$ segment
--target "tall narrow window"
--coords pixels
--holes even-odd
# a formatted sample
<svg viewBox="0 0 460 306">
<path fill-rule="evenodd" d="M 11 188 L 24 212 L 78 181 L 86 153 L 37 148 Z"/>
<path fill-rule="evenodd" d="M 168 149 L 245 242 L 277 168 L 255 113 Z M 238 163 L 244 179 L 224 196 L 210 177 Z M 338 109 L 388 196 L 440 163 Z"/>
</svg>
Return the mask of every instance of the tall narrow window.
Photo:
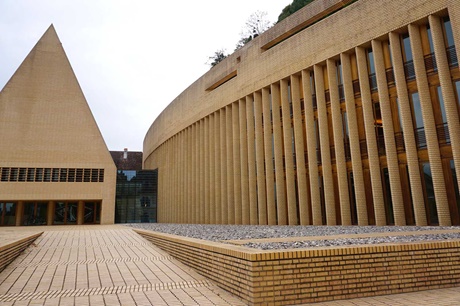
<svg viewBox="0 0 460 306">
<path fill-rule="evenodd" d="M 424 126 L 422 113 L 420 101 L 418 92 L 414 92 L 413 94 L 412 92 L 411 99 L 412 103 L 415 122 L 415 128 L 423 128 Z"/>
<path fill-rule="evenodd" d="M 447 18 L 444 18 L 444 27 L 446 38 L 447 47 L 450 47 L 455 45 L 454 40 L 451 23 L 449 17 L 445 17 Z"/>
</svg>

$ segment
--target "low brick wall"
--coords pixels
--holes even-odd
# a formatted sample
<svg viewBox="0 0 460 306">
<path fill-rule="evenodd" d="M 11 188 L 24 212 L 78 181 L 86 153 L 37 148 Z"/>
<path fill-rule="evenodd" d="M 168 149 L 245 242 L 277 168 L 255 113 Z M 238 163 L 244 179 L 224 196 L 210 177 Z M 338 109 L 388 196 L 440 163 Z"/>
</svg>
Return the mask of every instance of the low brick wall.
<svg viewBox="0 0 460 306">
<path fill-rule="evenodd" d="M 0 273 L 17 257 L 31 244 L 44 232 L 39 232 L 41 233 L 32 234 L 23 238 L 0 246 Z"/>
<path fill-rule="evenodd" d="M 287 305 L 407 292 L 455 286 L 460 285 L 460 240 L 436 242 L 386 244 L 308 249 L 274 250 L 266 251 L 219 243 L 135 229 L 137 233 L 179 260 L 215 282 L 221 287 L 238 296 L 250 305 Z"/>
</svg>

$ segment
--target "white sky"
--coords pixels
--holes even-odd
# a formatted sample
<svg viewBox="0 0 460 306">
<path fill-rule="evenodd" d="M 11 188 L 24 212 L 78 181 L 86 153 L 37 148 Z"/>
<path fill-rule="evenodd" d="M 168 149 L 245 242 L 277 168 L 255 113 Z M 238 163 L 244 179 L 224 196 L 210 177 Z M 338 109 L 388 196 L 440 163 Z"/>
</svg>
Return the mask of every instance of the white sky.
<svg viewBox="0 0 460 306">
<path fill-rule="evenodd" d="M 268 12 L 267 18 L 274 23 L 285 6 L 293 0 L 242 0 L 224 1 L 202 0 L 193 1 L 187 0 L 166 1 L 146 0 L 0 0 L 0 89 L 4 86 L 48 27 L 53 23 L 109 149 L 122 151 L 125 147 L 133 151 L 141 151 L 144 135 L 154 120 L 171 101 L 208 70 L 207 60 L 216 50 L 224 48 L 229 52 L 233 51 L 246 20 L 256 10 Z"/>
</svg>

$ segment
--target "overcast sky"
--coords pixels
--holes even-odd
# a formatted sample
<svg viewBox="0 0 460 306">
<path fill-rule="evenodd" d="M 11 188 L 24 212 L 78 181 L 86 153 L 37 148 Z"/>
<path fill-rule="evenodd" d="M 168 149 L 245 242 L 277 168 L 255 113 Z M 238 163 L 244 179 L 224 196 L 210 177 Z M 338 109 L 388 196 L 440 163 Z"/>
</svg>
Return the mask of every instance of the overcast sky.
<svg viewBox="0 0 460 306">
<path fill-rule="evenodd" d="M 207 60 L 216 50 L 224 48 L 229 52 L 233 51 L 247 18 L 257 10 L 268 12 L 267 18 L 274 23 L 284 7 L 292 2 L 291 0 L 242 0 L 224 1 L 202 0 L 179 0 L 173 1 L 141 0 L 0 0 L 0 89 L 4 86 L 48 27 L 53 23 L 107 145 L 110 150 L 122 150 L 126 147 L 133 151 L 141 151 L 144 135 L 154 120 L 168 104 L 192 83 L 208 70 Z"/>
</svg>

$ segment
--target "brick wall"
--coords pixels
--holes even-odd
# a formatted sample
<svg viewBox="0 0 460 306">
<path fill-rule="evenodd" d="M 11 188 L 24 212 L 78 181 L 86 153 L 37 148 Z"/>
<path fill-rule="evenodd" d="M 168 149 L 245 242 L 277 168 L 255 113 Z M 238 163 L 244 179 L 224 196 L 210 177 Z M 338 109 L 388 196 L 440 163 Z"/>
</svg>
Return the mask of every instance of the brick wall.
<svg viewBox="0 0 460 306">
<path fill-rule="evenodd" d="M 238 296 L 250 305 L 286 305 L 398 293 L 456 286 L 460 284 L 460 241 L 453 241 L 374 245 L 310 249 L 264 251 L 231 245 L 139 230 L 135 231 L 179 260 L 215 282 L 221 287 Z"/>
</svg>

